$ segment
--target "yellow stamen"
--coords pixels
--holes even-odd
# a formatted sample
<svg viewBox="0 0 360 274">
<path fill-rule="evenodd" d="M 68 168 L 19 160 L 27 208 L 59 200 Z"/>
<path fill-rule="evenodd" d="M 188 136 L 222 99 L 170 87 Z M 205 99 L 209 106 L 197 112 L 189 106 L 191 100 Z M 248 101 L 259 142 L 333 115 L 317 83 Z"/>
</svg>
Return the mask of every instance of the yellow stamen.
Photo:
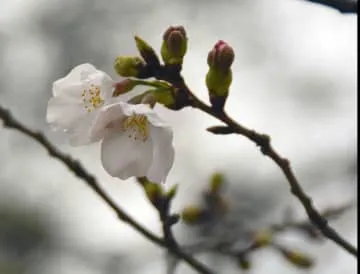
<svg viewBox="0 0 360 274">
<path fill-rule="evenodd" d="M 128 136 L 129 138 L 133 138 L 135 140 L 140 139 L 145 142 L 148 139 L 149 135 L 149 127 L 147 117 L 144 115 L 137 114 L 133 114 L 133 115 L 125 119 L 123 123 L 123 130 L 129 132 Z"/>
<path fill-rule="evenodd" d="M 95 109 L 100 107 L 104 104 L 104 100 L 101 95 L 100 92 L 101 90 L 99 86 L 95 86 L 94 84 L 91 84 L 89 89 L 84 89 L 81 96 L 82 96 L 83 100 L 84 109 L 88 112 L 90 112 Z"/>
</svg>

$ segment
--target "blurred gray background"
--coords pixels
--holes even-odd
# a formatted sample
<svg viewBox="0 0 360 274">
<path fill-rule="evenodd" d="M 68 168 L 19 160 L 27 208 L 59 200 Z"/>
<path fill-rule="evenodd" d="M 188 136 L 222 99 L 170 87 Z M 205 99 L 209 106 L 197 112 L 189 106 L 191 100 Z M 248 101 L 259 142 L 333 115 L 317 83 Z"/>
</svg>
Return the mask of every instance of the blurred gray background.
<svg viewBox="0 0 360 274">
<path fill-rule="evenodd" d="M 81 160 L 117 202 L 149 229 L 160 233 L 160 226 L 156 213 L 145 199 L 141 189 L 131 180 L 123 182 L 107 175 L 100 165 L 98 144 L 75 148 L 68 146 L 63 137 L 50 131 L 45 122 L 46 104 L 51 95 L 51 83 L 68 73 L 71 68 L 88 61 L 118 79 L 112 69 L 115 56 L 136 54 L 133 37 L 136 33 L 159 50 L 163 31 L 170 25 L 183 25 L 189 35 L 189 48 L 185 60 L 183 74 L 189 85 L 201 99 L 208 100 L 204 81 L 207 70 L 206 55 L 218 38 L 232 44 L 237 57 L 233 66 L 234 78 L 227 106 L 228 113 L 246 126 L 271 135 L 276 150 L 290 159 L 296 174 L 319 209 L 343 204 L 350 200 L 356 200 L 357 124 L 357 15 L 342 15 L 335 10 L 303 0 L 229 0 L 225 1 L 205 0 L 103 0 L 0 0 L 0 104 L 10 109 L 17 118 L 33 128 L 41 130 L 62 150 Z M 17 133 L 0 128 L 0 273 L 68 274 L 127 273 L 165 273 L 165 262 L 162 250 L 147 241 L 126 225 L 118 221 L 115 216 L 96 195 L 57 161 L 48 157 L 43 148 Z M 180 211 L 185 205 L 196 203 L 212 172 L 217 171 L 224 172 L 230 183 L 228 188 L 229 198 L 238 209 L 234 214 L 235 229 L 224 233 L 240 233 L 242 227 L 262 227 L 275 220 L 285 207 L 290 206 L 296 210 L 298 217 L 305 218 L 303 210 L 289 192 L 288 185 L 279 169 L 248 140 L 238 136 L 214 136 L 205 131 L 206 127 L 217 124 L 215 120 L 191 108 L 174 113 L 158 106 L 158 110 L 174 128 L 176 154 L 174 166 L 168 178 L 167 186 L 180 183 L 179 192 L 173 207 L 174 211 Z M 317 263 L 311 271 L 297 270 L 269 251 L 261 252 L 254 257 L 252 273 L 355 273 L 357 268 L 355 259 L 332 243 L 314 244 L 294 235 L 288 235 L 285 240 L 313 255 Z M 330 223 L 354 245 L 357 241 L 357 207 Z M 241 272 L 231 260 L 212 266 L 218 273 L 237 273 Z M 186 244 L 190 228 L 179 223 L 174 230 L 181 243 Z M 187 266 L 181 265 L 177 273 L 194 273 Z"/>
</svg>

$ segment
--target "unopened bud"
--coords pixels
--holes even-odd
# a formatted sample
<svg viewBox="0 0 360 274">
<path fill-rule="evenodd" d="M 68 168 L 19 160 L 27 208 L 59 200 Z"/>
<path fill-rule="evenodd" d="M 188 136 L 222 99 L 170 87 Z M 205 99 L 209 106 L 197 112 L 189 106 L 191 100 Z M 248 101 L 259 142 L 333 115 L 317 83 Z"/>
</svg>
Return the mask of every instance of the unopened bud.
<svg viewBox="0 0 360 274">
<path fill-rule="evenodd" d="M 175 185 L 173 186 L 172 186 L 168 192 L 167 191 L 166 195 L 169 200 L 172 200 L 175 196 L 177 192 L 178 186 L 179 185 Z"/>
<path fill-rule="evenodd" d="M 143 184 L 145 192 L 150 202 L 156 207 L 159 203 L 162 198 L 163 194 L 163 192 L 162 187 L 158 184 L 149 182 L 145 182 L 147 183 Z"/>
<path fill-rule="evenodd" d="M 253 248 L 258 248 L 268 246 L 272 241 L 272 235 L 271 231 L 267 230 L 263 230 L 255 233 L 253 240 Z"/>
<path fill-rule="evenodd" d="M 208 90 L 209 94 L 209 98 L 212 105 L 216 110 L 222 110 L 226 102 L 228 96 L 229 90 L 232 80 L 232 72 L 230 68 L 225 72 L 218 70 L 213 67 L 210 67 L 208 72 L 206 76 L 206 83 Z"/>
<path fill-rule="evenodd" d="M 145 69 L 146 65 L 143 60 L 139 57 L 135 56 L 134 57 L 130 56 L 121 56 L 117 57 L 114 63 L 114 68 L 117 73 L 121 76 L 126 77 L 139 77 L 144 69 Z"/>
<path fill-rule="evenodd" d="M 176 104 L 175 91 L 174 92 L 173 88 L 159 88 L 161 89 L 156 89 L 152 90 L 152 94 L 153 94 L 157 102 L 170 109 L 174 110 L 178 109 Z"/>
<path fill-rule="evenodd" d="M 163 42 L 161 48 L 161 55 L 163 60 L 165 64 L 170 65 L 175 65 L 182 64 L 183 60 L 187 50 L 187 40 L 186 33 L 184 27 L 180 26 L 174 27 L 169 27 L 165 32 L 163 36 Z"/>
<path fill-rule="evenodd" d="M 304 268 L 306 269 L 311 268 L 314 264 L 314 259 L 310 258 L 309 256 L 304 254 L 297 251 L 294 251 L 283 248 L 281 251 L 285 259 L 286 259 L 291 263 L 296 266 L 300 268 Z"/>
<path fill-rule="evenodd" d="M 224 175 L 221 173 L 215 173 L 211 176 L 210 183 L 210 191 L 213 193 L 219 193 L 224 184 L 225 180 L 224 179 Z"/>
<path fill-rule="evenodd" d="M 209 52 L 207 61 L 209 66 L 213 68 L 215 68 L 225 72 L 226 71 L 230 68 L 234 60 L 235 56 L 234 51 L 231 46 L 230 46 L 225 42 L 221 40 L 214 45 L 213 49 Z"/>
<path fill-rule="evenodd" d="M 233 49 L 224 41 L 220 40 L 215 44 L 213 48 L 208 55 L 207 62 L 209 66 L 209 70 L 206 76 L 206 83 L 209 93 L 210 100 L 214 108 L 221 111 L 224 107 L 232 80 L 232 75 L 231 66 L 234 60 L 235 56 Z"/>
<path fill-rule="evenodd" d="M 146 42 L 139 37 L 138 36 L 134 36 L 137 48 L 143 58 L 148 65 L 152 67 L 158 67 L 160 66 L 160 62 L 158 57 L 154 49 Z"/>
<path fill-rule="evenodd" d="M 239 267 L 244 270 L 249 270 L 251 268 L 251 264 L 249 260 L 246 255 L 243 255 L 239 257 L 238 260 Z"/>
<path fill-rule="evenodd" d="M 130 91 L 137 85 L 136 82 L 131 79 L 128 78 L 116 83 L 115 82 L 113 94 L 113 95 L 111 96 L 116 97 L 118 96 L 126 93 Z"/>
<path fill-rule="evenodd" d="M 195 224 L 199 222 L 202 218 L 203 214 L 203 210 L 200 207 L 196 206 L 189 206 L 185 208 L 184 208 L 181 214 L 182 219 L 185 223 L 190 224 Z"/>
</svg>

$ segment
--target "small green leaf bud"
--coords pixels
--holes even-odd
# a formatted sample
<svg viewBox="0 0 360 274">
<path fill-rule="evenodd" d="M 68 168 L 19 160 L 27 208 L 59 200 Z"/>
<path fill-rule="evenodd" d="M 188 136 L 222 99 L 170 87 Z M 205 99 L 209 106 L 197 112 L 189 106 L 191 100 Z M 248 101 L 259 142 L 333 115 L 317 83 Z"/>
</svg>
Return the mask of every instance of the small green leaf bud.
<svg viewBox="0 0 360 274">
<path fill-rule="evenodd" d="M 168 199 L 168 200 L 172 200 L 175 196 L 177 192 L 178 186 L 179 185 L 175 185 L 173 186 L 172 186 L 166 194 L 166 195 Z"/>
<path fill-rule="evenodd" d="M 195 224 L 199 222 L 202 218 L 203 214 L 203 210 L 200 207 L 196 206 L 189 206 L 185 208 L 184 208 L 181 214 L 181 217 L 184 222 L 188 224 Z"/>
<path fill-rule="evenodd" d="M 272 235 L 271 231 L 267 230 L 261 230 L 257 232 L 256 232 L 253 238 L 253 248 L 258 248 L 267 246 L 271 244 L 272 240 Z"/>
<path fill-rule="evenodd" d="M 151 96 L 151 100 L 164 106 L 170 109 L 174 110 L 178 109 L 176 107 L 176 101 L 173 92 L 174 91 L 170 89 L 172 88 L 159 88 L 155 89 L 150 89 L 143 93 L 133 97 L 128 101 L 128 103 L 133 104 L 139 104 L 144 103 L 144 98 L 148 96 Z"/>
<path fill-rule="evenodd" d="M 114 63 L 114 68 L 117 73 L 121 76 L 126 77 L 139 77 L 144 69 L 145 69 L 146 65 L 143 60 L 139 57 L 135 56 L 121 56 L 117 57 Z"/>
<path fill-rule="evenodd" d="M 147 183 L 143 184 L 145 192 L 150 202 L 156 207 L 159 203 L 163 196 L 163 192 L 162 187 L 158 184 L 149 182 L 145 182 Z"/>
<path fill-rule="evenodd" d="M 215 194 L 215 193 L 219 193 L 221 189 L 224 185 L 225 181 L 224 179 L 224 175 L 221 173 L 215 173 L 211 176 L 210 181 L 210 191 Z"/>
<path fill-rule="evenodd" d="M 282 248 L 281 251 L 285 259 L 294 265 L 300 268 L 308 269 L 312 267 L 314 264 L 314 259 L 310 258 L 309 256 L 297 251 L 287 250 L 289 249 Z"/>
<path fill-rule="evenodd" d="M 160 62 L 158 57 L 154 49 L 146 42 L 139 37 L 138 36 L 134 36 L 137 48 L 143 58 L 148 65 L 152 67 L 158 67 L 160 66 Z"/>
<path fill-rule="evenodd" d="M 163 36 L 163 42 L 161 48 L 161 55 L 163 60 L 166 65 L 178 65 L 183 63 L 183 57 L 185 56 L 187 49 L 187 40 L 186 33 L 184 27 L 180 26 L 172 27 L 171 25 L 165 32 Z"/>
<path fill-rule="evenodd" d="M 152 93 L 155 98 L 157 102 L 170 109 L 175 110 L 177 109 L 176 105 L 176 101 L 174 92 L 173 88 L 158 88 L 160 89 L 156 89 L 152 90 Z"/>
<path fill-rule="evenodd" d="M 251 268 L 251 264 L 249 258 L 248 260 L 247 256 L 243 255 L 239 257 L 238 260 L 239 267 L 244 270 L 249 270 Z"/>
</svg>

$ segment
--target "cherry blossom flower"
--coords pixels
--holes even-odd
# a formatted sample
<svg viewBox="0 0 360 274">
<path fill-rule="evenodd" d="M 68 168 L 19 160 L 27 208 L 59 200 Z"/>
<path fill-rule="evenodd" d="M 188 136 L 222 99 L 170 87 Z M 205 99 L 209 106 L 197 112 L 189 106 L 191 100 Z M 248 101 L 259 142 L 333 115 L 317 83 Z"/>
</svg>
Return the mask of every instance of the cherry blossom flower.
<svg viewBox="0 0 360 274">
<path fill-rule="evenodd" d="M 101 159 L 104 169 L 112 176 L 124 180 L 134 176 L 139 177 L 146 177 L 153 182 L 160 183 L 165 181 L 174 161 L 174 149 L 172 144 L 173 136 L 171 128 L 163 121 L 159 118 L 155 111 L 145 104 L 134 105 L 123 102 L 117 102 L 103 107 L 96 118 L 91 131 L 91 138 L 96 139 L 103 137 L 101 148 Z"/>
<path fill-rule="evenodd" d="M 75 145 L 82 145 L 101 140 L 90 138 L 89 130 L 92 124 L 101 107 L 112 101 L 112 96 L 114 81 L 105 72 L 98 70 L 91 64 L 86 63 L 77 66 L 69 72 L 69 74 L 53 83 L 52 91 L 53 97 L 49 100 L 46 117 L 47 121 L 54 130 L 62 130 L 68 134 L 70 144 Z"/>
</svg>

